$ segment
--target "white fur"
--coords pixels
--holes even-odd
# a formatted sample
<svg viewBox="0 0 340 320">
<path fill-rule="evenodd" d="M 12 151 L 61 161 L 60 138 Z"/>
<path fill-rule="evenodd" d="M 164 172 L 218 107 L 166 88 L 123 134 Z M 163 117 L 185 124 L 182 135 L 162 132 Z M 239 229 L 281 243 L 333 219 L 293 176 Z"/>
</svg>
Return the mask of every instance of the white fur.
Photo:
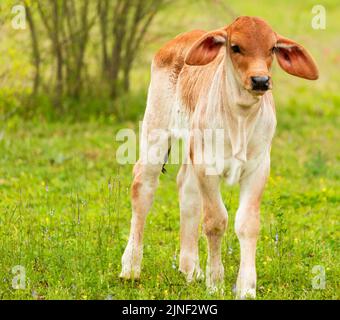
<svg viewBox="0 0 340 320">
<path fill-rule="evenodd" d="M 241 251 L 241 262 L 237 285 L 237 298 L 255 297 L 256 280 L 255 261 L 256 242 L 258 231 L 258 208 L 253 205 L 253 197 L 260 197 L 269 171 L 271 141 L 274 134 L 276 123 L 275 114 L 267 92 L 263 97 L 254 96 L 240 86 L 240 82 L 228 56 L 225 54 L 217 68 L 212 82 L 209 87 L 201 89 L 208 93 L 197 105 L 193 114 L 188 114 L 181 100 L 180 74 L 175 88 L 170 80 L 170 70 L 153 68 L 147 106 L 143 124 L 142 143 L 147 139 L 147 132 L 154 128 L 168 130 L 170 136 L 184 139 L 186 146 L 190 145 L 190 136 L 182 133 L 182 129 L 224 129 L 225 135 L 223 153 L 216 150 L 216 163 L 222 164 L 222 168 L 214 168 L 221 173 L 216 176 L 202 175 L 212 168 L 206 164 L 190 163 L 184 172 L 179 173 L 179 180 L 183 180 L 179 189 L 181 214 L 181 247 L 180 268 L 189 281 L 201 276 L 198 257 L 197 234 L 201 208 L 216 208 L 215 212 L 211 212 L 206 216 L 204 228 L 208 238 L 209 252 L 206 276 L 207 286 L 211 289 L 218 287 L 223 279 L 223 268 L 220 251 L 220 241 L 227 223 L 227 215 L 219 190 L 219 182 L 225 178 L 230 185 L 240 183 L 241 187 L 240 205 L 237 213 L 235 229 L 240 241 Z M 131 229 L 130 239 L 122 260 L 122 277 L 131 278 L 135 272 L 139 277 L 142 251 L 141 239 L 135 244 L 135 229 Z M 143 174 L 151 177 L 150 188 L 154 192 L 161 166 L 145 166 Z M 167 137 L 157 142 L 166 151 Z M 151 202 L 147 202 L 143 208 L 143 216 L 149 210 Z M 205 145 L 206 149 L 213 146 Z M 216 228 L 219 233 L 214 234 Z"/>
</svg>

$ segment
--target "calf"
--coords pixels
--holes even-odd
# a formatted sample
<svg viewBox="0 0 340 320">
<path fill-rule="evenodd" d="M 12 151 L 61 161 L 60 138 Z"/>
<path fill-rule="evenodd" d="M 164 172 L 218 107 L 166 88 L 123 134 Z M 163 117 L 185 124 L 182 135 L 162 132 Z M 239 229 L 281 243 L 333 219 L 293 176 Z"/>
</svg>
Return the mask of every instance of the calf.
<svg viewBox="0 0 340 320">
<path fill-rule="evenodd" d="M 181 34 L 161 48 L 154 58 L 152 65 L 152 73 L 141 137 L 142 155 L 149 155 L 154 147 L 163 156 L 167 154 L 170 140 L 174 137 L 184 139 L 186 157 L 177 178 L 180 201 L 180 271 L 186 275 L 188 281 L 202 277 L 199 263 L 198 244 L 200 218 L 203 211 L 203 229 L 208 241 L 208 258 L 206 270 L 206 283 L 209 289 L 214 290 L 223 282 L 224 269 L 221 259 L 221 241 L 227 225 L 228 216 L 219 189 L 220 182 L 225 179 L 231 185 L 240 183 L 240 203 L 236 214 L 235 229 L 240 243 L 241 259 L 236 288 L 237 298 L 256 297 L 256 285 L 255 253 L 259 229 L 259 211 L 261 198 L 270 168 L 270 148 L 276 125 L 275 109 L 272 93 L 271 67 L 275 55 L 281 68 L 290 74 L 312 80 L 318 79 L 318 70 L 311 56 L 301 45 L 278 34 L 261 18 L 243 16 L 238 18 L 227 27 L 208 32 L 199 30 Z M 147 214 L 150 208 L 163 164 L 141 158 L 134 167 L 134 179 L 132 185 L 132 218 L 129 240 L 122 258 L 122 278 L 139 278 L 141 269 L 143 230 Z M 201 154 L 215 146 L 214 163 L 202 158 Z M 202 135 L 198 138 L 193 131 L 213 130 L 213 139 L 208 139 Z M 222 143 L 216 144 L 218 130 L 222 132 Z M 187 129 L 191 133 L 181 135 L 181 129 Z"/>
</svg>

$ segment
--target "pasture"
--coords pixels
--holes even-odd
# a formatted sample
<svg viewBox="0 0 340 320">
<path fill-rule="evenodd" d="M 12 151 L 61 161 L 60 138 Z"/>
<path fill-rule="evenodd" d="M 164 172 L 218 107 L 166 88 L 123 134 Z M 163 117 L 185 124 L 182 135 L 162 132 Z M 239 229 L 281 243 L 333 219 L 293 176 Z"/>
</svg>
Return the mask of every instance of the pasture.
<svg viewBox="0 0 340 320">
<path fill-rule="evenodd" d="M 276 62 L 273 73 L 278 125 L 272 148 L 271 175 L 266 188 L 261 208 L 261 230 L 257 249 L 258 299 L 339 299 L 339 271 L 340 147 L 340 79 L 339 4 L 334 0 L 321 1 L 327 12 L 327 26 L 325 30 L 314 30 L 311 26 L 313 1 L 294 1 L 276 2 L 262 1 L 181 1 L 164 9 L 155 19 L 134 65 L 131 82 L 132 90 L 129 95 L 118 99 L 120 109 L 124 116 L 122 120 L 109 111 L 100 113 L 102 105 L 110 105 L 110 101 L 94 100 L 81 101 L 75 110 L 61 114 L 54 114 L 44 99 L 36 100 L 35 111 L 24 117 L 21 112 L 8 113 L 8 105 L 20 111 L 20 100 L 9 96 L 16 80 L 25 84 L 26 74 L 14 73 L 9 77 L 11 84 L 1 83 L 0 92 L 1 117 L 0 130 L 0 299 L 234 299 L 233 291 L 239 264 L 239 245 L 234 230 L 234 219 L 238 204 L 238 188 L 223 186 L 222 195 L 229 214 L 228 228 L 223 240 L 223 261 L 225 269 L 225 293 L 209 294 L 206 290 L 204 281 L 188 284 L 178 270 L 179 246 L 179 211 L 176 178 L 179 165 L 167 165 L 167 173 L 162 174 L 152 209 L 147 219 L 144 242 L 144 256 L 140 281 L 123 281 L 119 279 L 121 257 L 127 241 L 131 215 L 130 186 L 132 179 L 132 165 L 119 165 L 116 160 L 116 151 L 120 144 L 114 137 L 121 128 L 131 128 L 138 132 L 138 122 L 143 116 L 152 54 L 166 41 L 177 34 L 194 28 L 215 29 L 232 21 L 231 14 L 260 16 L 268 21 L 278 33 L 302 43 L 314 56 L 320 71 L 320 80 L 312 82 L 292 77 L 282 71 Z M 18 69 L 28 63 L 23 51 L 14 58 L 6 51 L 23 45 L 15 41 L 29 36 L 23 32 L 15 37 L 6 37 L 0 45 L 4 63 L 17 58 L 11 65 Z M 17 290 L 12 287 L 14 266 L 22 266 L 25 271 L 25 287 Z M 205 237 L 202 232 L 199 243 L 201 265 L 204 270 L 207 256 Z M 321 271 L 325 273 L 325 286 L 318 286 L 317 278 Z M 7 33 L 16 35 L 16 30 Z"/>
</svg>

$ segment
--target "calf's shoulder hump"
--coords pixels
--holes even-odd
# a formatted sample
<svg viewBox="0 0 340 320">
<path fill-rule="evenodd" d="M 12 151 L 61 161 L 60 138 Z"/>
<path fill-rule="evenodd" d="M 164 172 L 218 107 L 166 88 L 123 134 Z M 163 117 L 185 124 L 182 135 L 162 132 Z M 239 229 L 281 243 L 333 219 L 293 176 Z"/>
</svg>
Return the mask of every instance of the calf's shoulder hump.
<svg viewBox="0 0 340 320">
<path fill-rule="evenodd" d="M 206 33 L 206 31 L 200 30 L 194 30 L 179 35 L 164 45 L 156 54 L 154 58 L 154 65 L 159 68 L 177 69 L 178 74 L 183 67 L 185 56 L 191 47 L 200 37 Z"/>
</svg>

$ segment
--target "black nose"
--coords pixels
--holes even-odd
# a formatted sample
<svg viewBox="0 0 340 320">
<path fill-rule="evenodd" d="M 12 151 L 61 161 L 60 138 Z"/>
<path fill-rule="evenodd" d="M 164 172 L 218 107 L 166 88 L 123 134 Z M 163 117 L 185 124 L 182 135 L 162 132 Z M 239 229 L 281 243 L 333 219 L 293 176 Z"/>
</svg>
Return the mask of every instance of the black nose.
<svg viewBox="0 0 340 320">
<path fill-rule="evenodd" d="M 252 85 L 252 89 L 255 90 L 261 90 L 265 91 L 269 89 L 269 82 L 270 78 L 267 76 L 253 76 L 255 77 L 251 77 Z"/>
</svg>

